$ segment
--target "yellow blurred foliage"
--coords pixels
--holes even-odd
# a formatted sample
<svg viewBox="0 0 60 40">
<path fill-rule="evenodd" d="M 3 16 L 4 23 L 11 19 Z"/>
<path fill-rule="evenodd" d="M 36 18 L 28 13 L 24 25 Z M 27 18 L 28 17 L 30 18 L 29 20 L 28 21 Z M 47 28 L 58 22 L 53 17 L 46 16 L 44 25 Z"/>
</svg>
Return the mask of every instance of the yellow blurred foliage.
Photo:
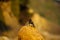
<svg viewBox="0 0 60 40">
<path fill-rule="evenodd" d="M 36 30 L 37 29 L 30 26 L 25 26 L 21 28 L 18 34 L 18 39 L 21 40 L 43 40 L 43 38 L 41 34 Z"/>
</svg>

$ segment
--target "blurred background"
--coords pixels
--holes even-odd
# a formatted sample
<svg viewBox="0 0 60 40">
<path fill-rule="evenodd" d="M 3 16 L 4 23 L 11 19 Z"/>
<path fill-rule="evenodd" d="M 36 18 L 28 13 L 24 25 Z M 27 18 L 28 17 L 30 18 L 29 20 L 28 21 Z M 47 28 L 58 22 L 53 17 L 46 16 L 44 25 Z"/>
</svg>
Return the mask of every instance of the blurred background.
<svg viewBox="0 0 60 40">
<path fill-rule="evenodd" d="M 60 0 L 0 0 L 0 35 L 2 38 L 1 37 L 0 39 L 4 39 L 3 38 L 4 37 L 8 37 L 8 39 L 13 40 L 17 40 L 17 33 L 21 27 L 25 25 L 30 24 L 34 25 L 36 29 L 40 32 L 41 32 L 41 33 L 43 36 L 45 40 L 60 40 Z M 30 20 L 32 20 L 33 23 L 32 24 Z"/>
</svg>

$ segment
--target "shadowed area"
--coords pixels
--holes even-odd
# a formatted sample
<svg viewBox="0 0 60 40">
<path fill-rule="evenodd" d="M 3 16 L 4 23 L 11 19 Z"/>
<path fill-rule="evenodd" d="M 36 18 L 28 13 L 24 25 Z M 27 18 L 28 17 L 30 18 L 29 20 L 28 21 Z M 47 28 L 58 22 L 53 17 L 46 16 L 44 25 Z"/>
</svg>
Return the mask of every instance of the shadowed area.
<svg viewBox="0 0 60 40">
<path fill-rule="evenodd" d="M 1 32 L 5 32 L 11 30 L 9 26 L 7 26 L 4 22 L 0 21 L 0 30 Z"/>
</svg>

